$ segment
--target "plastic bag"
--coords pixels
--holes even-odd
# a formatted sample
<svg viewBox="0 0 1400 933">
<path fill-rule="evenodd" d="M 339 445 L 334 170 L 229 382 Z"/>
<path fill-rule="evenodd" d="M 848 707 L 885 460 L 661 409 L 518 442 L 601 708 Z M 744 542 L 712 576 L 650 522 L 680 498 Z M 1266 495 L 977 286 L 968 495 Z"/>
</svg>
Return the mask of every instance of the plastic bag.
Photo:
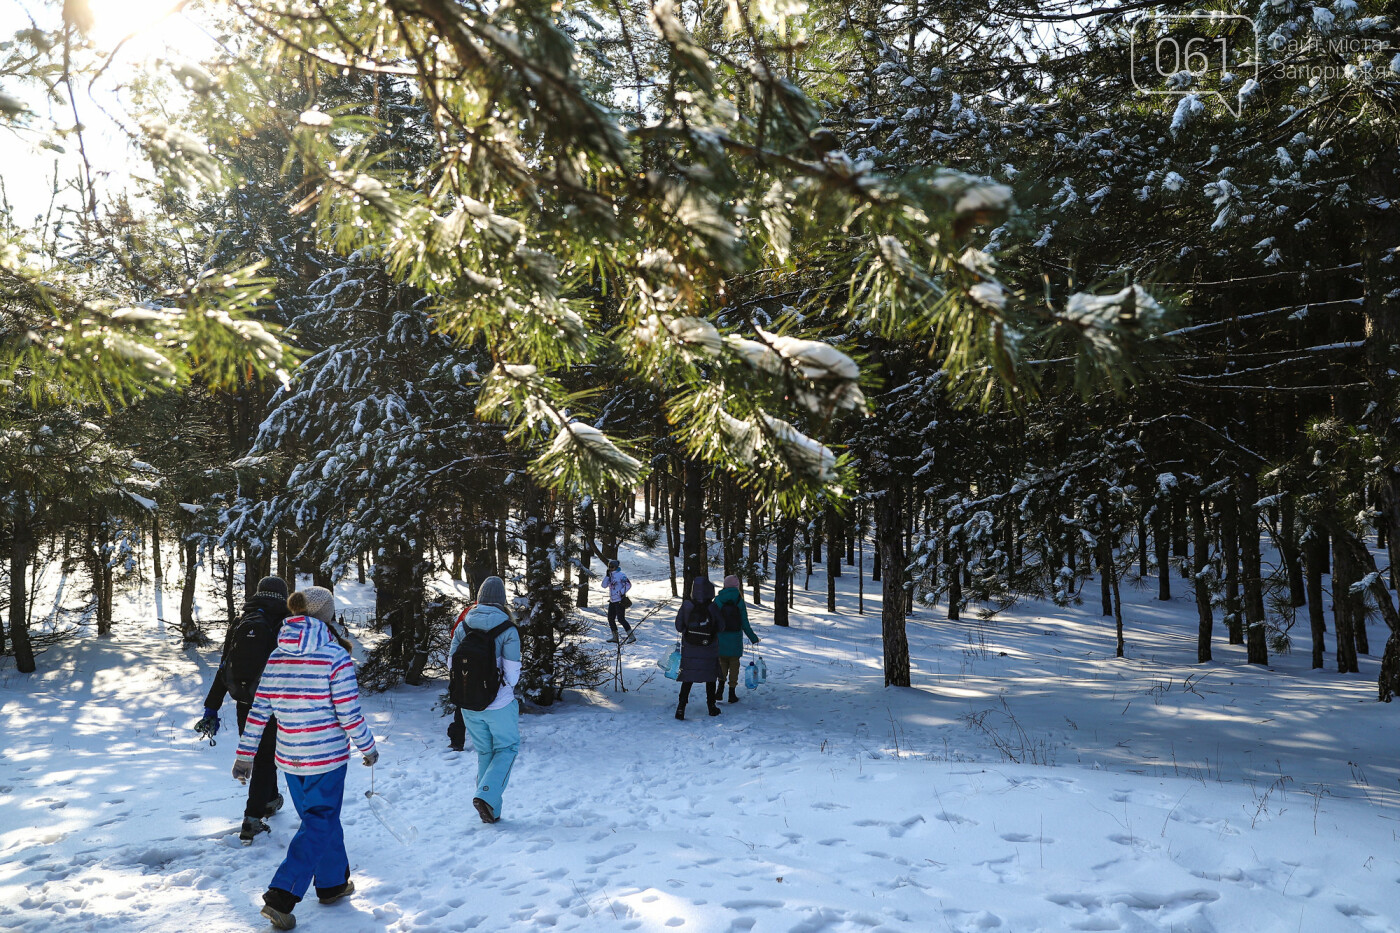
<svg viewBox="0 0 1400 933">
<path fill-rule="evenodd" d="M 670 653 L 657 661 L 657 666 L 663 669 L 664 675 L 667 679 L 675 680 L 679 677 L 681 661 L 681 648 L 678 646 L 672 649 Z"/>
</svg>

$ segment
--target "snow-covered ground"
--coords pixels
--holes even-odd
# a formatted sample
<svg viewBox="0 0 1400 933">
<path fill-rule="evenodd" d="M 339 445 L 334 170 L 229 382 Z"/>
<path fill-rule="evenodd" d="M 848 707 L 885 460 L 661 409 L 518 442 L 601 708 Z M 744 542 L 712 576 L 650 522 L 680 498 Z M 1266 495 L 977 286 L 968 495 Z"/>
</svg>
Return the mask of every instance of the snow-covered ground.
<svg viewBox="0 0 1400 933">
<path fill-rule="evenodd" d="M 994 621 L 950 622 L 923 608 L 909 621 L 915 688 L 882 688 L 878 593 L 867 592 L 865 616 L 855 615 L 854 576 L 841 578 L 841 614 L 827 615 L 820 568 L 789 630 L 772 628 L 767 610 L 750 608 L 773 679 L 712 720 L 694 699 L 686 723 L 674 721 L 675 689 L 653 665 L 673 642 L 670 605 L 651 618 L 624 657 L 625 692 L 582 694 L 522 722 L 523 742 L 500 825 L 481 825 L 470 804 L 475 756 L 448 751 L 434 685 L 367 697 L 364 707 L 384 752 L 375 784 L 417 839 L 405 846 L 383 827 L 365 799 L 370 771 L 352 763 L 344 819 L 357 895 L 332 907 L 303 903 L 298 929 L 333 931 L 585 930 L 815 931 L 1383 931 L 1400 930 L 1400 709 L 1374 702 L 1376 661 L 1363 659 L 1361 676 L 1309 671 L 1306 643 L 1259 670 L 1220 637 L 1214 664 L 1194 665 L 1195 609 L 1185 585 L 1169 605 L 1125 589 L 1129 659 L 1113 659 L 1113 626 L 1088 604 L 1072 611 L 1027 602 Z M 235 742 L 231 704 L 213 749 L 191 732 L 218 652 L 182 653 L 177 634 L 155 622 L 121 622 L 112 640 L 84 638 L 46 652 L 32 677 L 0 665 L 0 930 L 261 930 L 260 896 L 297 824 L 289 806 L 250 849 L 234 836 L 244 792 L 229 776 Z M 662 560 L 631 552 L 625 566 L 636 581 L 634 618 L 670 596 Z M 118 617 L 154 616 L 149 590 Z M 348 605 L 363 605 L 369 592 L 354 586 L 337 591 Z"/>
</svg>

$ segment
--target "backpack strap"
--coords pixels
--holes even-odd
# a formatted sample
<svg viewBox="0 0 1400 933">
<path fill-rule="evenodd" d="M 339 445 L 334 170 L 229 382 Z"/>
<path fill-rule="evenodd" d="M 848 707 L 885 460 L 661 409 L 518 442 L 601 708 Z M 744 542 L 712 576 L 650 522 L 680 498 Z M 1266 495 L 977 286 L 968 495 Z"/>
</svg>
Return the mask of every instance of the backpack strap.
<svg viewBox="0 0 1400 933">
<path fill-rule="evenodd" d="M 514 623 L 508 619 L 507 621 L 499 624 L 486 632 L 493 642 L 506 630 L 514 627 Z"/>
</svg>

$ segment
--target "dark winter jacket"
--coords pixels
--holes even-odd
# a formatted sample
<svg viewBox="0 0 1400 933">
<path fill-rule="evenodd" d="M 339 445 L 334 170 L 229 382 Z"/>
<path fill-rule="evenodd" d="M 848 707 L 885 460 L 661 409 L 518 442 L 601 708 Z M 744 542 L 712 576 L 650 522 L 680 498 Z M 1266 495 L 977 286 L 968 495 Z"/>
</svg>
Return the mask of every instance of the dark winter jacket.
<svg viewBox="0 0 1400 933">
<path fill-rule="evenodd" d="M 280 630 L 282 624 L 289 614 L 285 597 L 275 593 L 260 591 L 244 605 L 243 615 L 254 609 L 261 611 L 269 624 L 276 630 Z M 238 620 L 231 621 L 227 629 L 219 666 L 216 670 L 204 704 L 206 708 L 219 711 L 227 695 L 227 687 L 223 674 L 223 657 L 228 651 L 232 637 L 242 616 Z"/>
<path fill-rule="evenodd" d="M 734 587 L 724 587 L 714 598 L 715 605 L 721 607 L 730 604 L 738 604 L 742 622 L 742 630 L 735 632 L 725 632 L 722 625 L 718 639 L 719 657 L 741 657 L 744 651 L 743 640 L 745 636 L 753 643 L 758 643 L 759 639 L 750 627 L 746 606 L 740 591 Z"/>
<path fill-rule="evenodd" d="M 718 639 L 707 646 L 696 646 L 681 638 L 681 663 L 678 681 L 688 683 L 700 683 L 716 681 L 720 676 Z M 682 603 L 675 622 L 675 629 L 683 635 L 690 619 L 713 610 L 714 590 L 713 583 L 705 578 L 697 578 L 693 581 L 691 598 Z"/>
</svg>

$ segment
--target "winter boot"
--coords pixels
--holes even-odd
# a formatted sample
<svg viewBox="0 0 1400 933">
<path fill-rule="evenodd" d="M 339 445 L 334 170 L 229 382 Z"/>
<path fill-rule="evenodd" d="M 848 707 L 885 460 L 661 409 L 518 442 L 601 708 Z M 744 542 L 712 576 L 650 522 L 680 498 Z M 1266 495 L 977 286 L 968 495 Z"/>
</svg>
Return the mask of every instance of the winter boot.
<svg viewBox="0 0 1400 933">
<path fill-rule="evenodd" d="M 284 804 L 284 799 L 282 795 L 278 794 L 267 803 L 264 813 L 264 819 L 271 816 L 280 811 Z"/>
<path fill-rule="evenodd" d="M 683 701 L 678 704 L 675 714 L 675 719 L 684 721 L 685 717 L 685 711 L 686 705 Z"/>
<path fill-rule="evenodd" d="M 713 703 L 708 706 L 708 713 L 711 717 L 720 715 L 722 711 L 718 705 Z"/>
<path fill-rule="evenodd" d="M 333 904 L 341 899 L 354 893 L 355 889 L 353 881 L 347 878 L 345 883 L 335 887 L 324 889 L 317 889 L 318 900 L 320 904 L 326 905 Z"/>
<path fill-rule="evenodd" d="M 735 686 L 731 684 L 728 691 L 728 703 L 736 703 L 739 699 L 736 693 Z"/>
<path fill-rule="evenodd" d="M 494 823 L 499 821 L 499 817 L 494 814 L 488 802 L 479 797 L 475 797 L 472 802 L 482 821 L 489 824 Z"/>
<path fill-rule="evenodd" d="M 268 825 L 261 819 L 253 817 L 244 817 L 239 835 L 241 843 L 245 846 L 251 846 L 257 834 L 270 832 Z"/>
<path fill-rule="evenodd" d="M 269 888 L 263 896 L 264 906 L 260 912 L 262 916 L 269 920 L 272 926 L 281 930 L 290 930 L 295 927 L 296 921 L 292 912 L 299 899 L 289 892 L 275 888 Z"/>
<path fill-rule="evenodd" d="M 622 643 L 625 644 L 630 644 L 635 643 L 636 640 L 635 635 L 632 630 L 629 629 L 625 638 Z"/>
</svg>

